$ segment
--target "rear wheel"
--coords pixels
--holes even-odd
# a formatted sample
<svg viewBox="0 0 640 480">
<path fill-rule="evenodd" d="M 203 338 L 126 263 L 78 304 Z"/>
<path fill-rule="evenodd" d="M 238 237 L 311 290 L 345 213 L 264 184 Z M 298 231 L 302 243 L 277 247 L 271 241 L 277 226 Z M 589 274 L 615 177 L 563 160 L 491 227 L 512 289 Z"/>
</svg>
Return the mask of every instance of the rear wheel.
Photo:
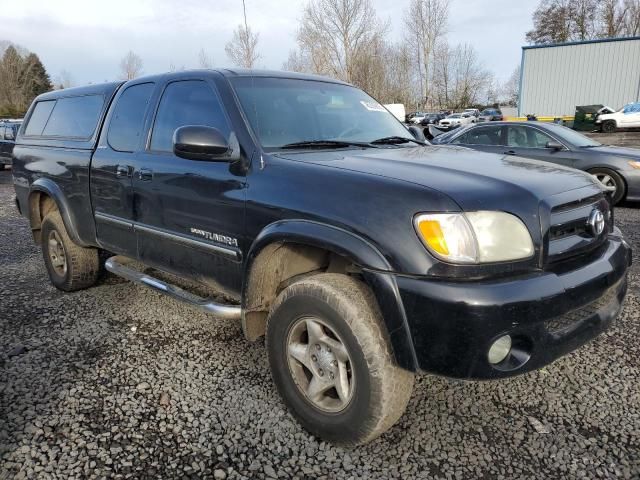
<svg viewBox="0 0 640 480">
<path fill-rule="evenodd" d="M 45 264 L 51 281 L 56 288 L 65 291 L 74 291 L 90 287 L 97 282 L 100 272 L 99 254 L 97 249 L 81 247 L 73 242 L 67 232 L 60 214 L 58 210 L 53 210 L 46 215 L 42 224 L 42 247 Z"/>
<path fill-rule="evenodd" d="M 617 125 L 615 121 L 613 120 L 608 120 L 602 123 L 602 131 L 606 133 L 613 133 L 617 130 Z"/>
<path fill-rule="evenodd" d="M 602 185 L 606 189 L 610 192 L 614 204 L 616 204 L 624 198 L 626 191 L 626 186 L 624 181 L 620 174 L 612 170 L 604 168 L 599 168 L 589 171 Z"/>
<path fill-rule="evenodd" d="M 279 392 L 292 413 L 308 431 L 326 440 L 347 445 L 366 443 L 380 435 L 394 424 L 404 412 L 412 391 L 414 375 L 395 365 L 375 298 L 363 283 L 345 275 L 337 274 L 320 274 L 297 282 L 287 288 L 278 296 L 268 319 L 266 341 L 272 375 Z"/>
</svg>

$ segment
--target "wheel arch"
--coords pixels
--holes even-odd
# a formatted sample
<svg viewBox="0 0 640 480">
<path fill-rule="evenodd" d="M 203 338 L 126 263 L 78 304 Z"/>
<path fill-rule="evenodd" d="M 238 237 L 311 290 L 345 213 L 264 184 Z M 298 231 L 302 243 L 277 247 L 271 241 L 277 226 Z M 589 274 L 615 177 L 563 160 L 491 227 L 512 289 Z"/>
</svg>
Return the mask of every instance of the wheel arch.
<svg viewBox="0 0 640 480">
<path fill-rule="evenodd" d="M 53 180 L 46 178 L 39 178 L 31 184 L 28 199 L 28 211 L 30 224 L 34 240 L 37 244 L 41 244 L 41 227 L 44 217 L 54 205 L 59 210 L 66 230 L 73 242 L 81 246 L 87 246 L 80 238 L 76 226 L 76 220 L 68 207 L 66 199 L 60 187 Z"/>
<path fill-rule="evenodd" d="M 264 335 L 267 315 L 275 299 L 281 290 L 301 276 L 322 272 L 333 272 L 359 275 L 373 292 L 383 317 L 393 352 L 398 365 L 414 372 L 418 366 L 406 316 L 397 285 L 389 262 L 373 244 L 358 235 L 341 228 L 309 220 L 282 220 L 269 225 L 262 230 L 253 243 L 245 260 L 242 293 L 242 327 L 246 338 L 252 341 Z"/>
</svg>

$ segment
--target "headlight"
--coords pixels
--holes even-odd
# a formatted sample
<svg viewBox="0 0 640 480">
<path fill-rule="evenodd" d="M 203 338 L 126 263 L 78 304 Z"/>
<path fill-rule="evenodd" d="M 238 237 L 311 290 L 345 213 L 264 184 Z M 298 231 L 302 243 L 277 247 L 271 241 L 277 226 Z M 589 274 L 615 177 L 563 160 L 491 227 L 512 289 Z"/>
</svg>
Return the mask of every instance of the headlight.
<svg viewBox="0 0 640 480">
<path fill-rule="evenodd" d="M 528 258 L 532 256 L 534 252 L 533 242 L 527 229 L 521 220 L 512 214 L 496 211 L 476 211 L 478 212 L 419 214 L 414 219 L 414 225 L 419 236 L 430 252 L 442 260 L 453 263 L 472 264 L 508 261 Z"/>
</svg>

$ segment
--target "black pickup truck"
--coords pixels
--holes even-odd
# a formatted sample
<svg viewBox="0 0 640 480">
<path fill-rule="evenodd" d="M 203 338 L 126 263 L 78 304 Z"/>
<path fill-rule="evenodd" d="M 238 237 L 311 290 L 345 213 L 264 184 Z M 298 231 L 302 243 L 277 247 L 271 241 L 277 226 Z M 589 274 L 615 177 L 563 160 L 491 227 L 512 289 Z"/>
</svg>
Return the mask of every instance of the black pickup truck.
<svg viewBox="0 0 640 480">
<path fill-rule="evenodd" d="M 105 269 L 208 311 L 221 321 L 238 319 L 248 340 L 264 337 L 274 382 L 291 411 L 309 431 L 343 445 L 369 441 L 393 425 L 407 406 L 416 373 L 423 372 L 463 379 L 498 379 L 540 368 L 587 342 L 606 329 L 620 312 L 627 287 L 626 275 L 632 251 L 614 224 L 612 204 L 598 182 L 583 172 L 547 163 L 423 143 L 370 96 L 348 84 L 320 77 L 280 72 L 222 70 L 182 72 L 46 93 L 35 100 L 17 137 L 13 173 L 18 208 L 28 219 L 53 284 L 64 292 L 90 287 L 100 278 L 102 252 L 110 252 Z M 221 292 L 230 300 L 218 303 L 188 282 Z"/>
</svg>

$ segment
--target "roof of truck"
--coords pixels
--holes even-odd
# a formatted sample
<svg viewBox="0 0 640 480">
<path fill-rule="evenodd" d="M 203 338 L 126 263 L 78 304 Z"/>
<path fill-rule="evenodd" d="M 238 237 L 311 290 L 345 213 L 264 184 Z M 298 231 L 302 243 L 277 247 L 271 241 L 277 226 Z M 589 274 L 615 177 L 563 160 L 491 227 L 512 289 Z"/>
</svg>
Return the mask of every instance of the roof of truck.
<svg viewBox="0 0 640 480">
<path fill-rule="evenodd" d="M 79 87 L 67 88 L 58 90 L 54 90 L 40 95 L 37 101 L 57 99 L 72 96 L 90 95 L 95 94 L 110 95 L 124 82 L 120 81 L 118 82 L 111 82 L 99 84 L 95 84 Z"/>
<path fill-rule="evenodd" d="M 152 75 L 136 78 L 136 82 L 141 81 L 156 81 L 161 79 L 165 80 L 174 78 L 178 79 L 191 76 L 195 74 L 209 73 L 211 74 L 216 73 L 228 78 L 237 77 L 258 77 L 283 78 L 319 81 L 349 85 L 343 81 L 328 77 L 316 75 L 285 71 L 232 68 L 222 68 L 218 69 L 204 69 L 186 70 Z"/>
</svg>

